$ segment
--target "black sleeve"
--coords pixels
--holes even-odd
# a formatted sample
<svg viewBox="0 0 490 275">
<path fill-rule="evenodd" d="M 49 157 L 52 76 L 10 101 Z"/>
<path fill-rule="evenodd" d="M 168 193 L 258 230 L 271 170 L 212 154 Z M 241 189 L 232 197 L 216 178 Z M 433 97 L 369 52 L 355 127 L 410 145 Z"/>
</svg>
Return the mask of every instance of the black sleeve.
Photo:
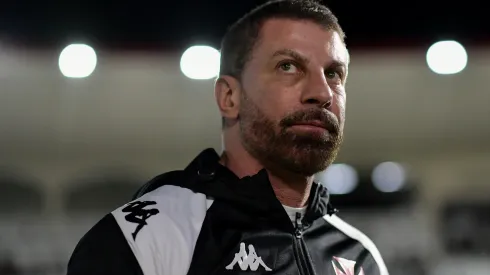
<svg viewBox="0 0 490 275">
<path fill-rule="evenodd" d="M 86 234 L 77 245 L 68 263 L 67 275 L 144 275 L 122 232 L 112 214 L 108 214 L 91 229 Z"/>
</svg>

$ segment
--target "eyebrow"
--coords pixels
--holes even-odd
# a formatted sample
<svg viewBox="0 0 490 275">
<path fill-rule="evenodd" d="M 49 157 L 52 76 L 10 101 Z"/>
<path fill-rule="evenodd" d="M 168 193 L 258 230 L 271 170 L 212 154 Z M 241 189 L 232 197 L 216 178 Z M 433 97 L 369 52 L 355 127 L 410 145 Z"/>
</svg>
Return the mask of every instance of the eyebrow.
<svg viewBox="0 0 490 275">
<path fill-rule="evenodd" d="M 335 60 L 334 59 L 328 67 L 329 68 L 341 68 L 346 69 L 347 67 L 345 63 L 341 61 Z"/>
<path fill-rule="evenodd" d="M 289 49 L 283 49 L 276 51 L 273 55 L 273 57 L 282 56 L 288 56 L 302 63 L 307 64 L 311 61 L 310 60 L 296 51 Z"/>
<path fill-rule="evenodd" d="M 273 55 L 273 57 L 282 56 L 288 56 L 304 64 L 307 64 L 311 61 L 306 57 L 294 50 L 288 49 L 283 49 L 276 51 Z M 339 60 L 334 60 L 325 68 L 347 68 L 347 65 L 343 62 Z"/>
</svg>

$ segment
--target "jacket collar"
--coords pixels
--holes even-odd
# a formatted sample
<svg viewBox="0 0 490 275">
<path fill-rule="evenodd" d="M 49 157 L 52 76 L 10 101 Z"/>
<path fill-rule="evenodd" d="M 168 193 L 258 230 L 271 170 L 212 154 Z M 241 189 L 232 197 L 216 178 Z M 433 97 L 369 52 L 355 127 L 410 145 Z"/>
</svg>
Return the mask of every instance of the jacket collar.
<svg viewBox="0 0 490 275">
<path fill-rule="evenodd" d="M 267 171 L 264 169 L 260 171 L 255 175 L 245 177 L 240 179 L 231 171 L 219 163 L 220 158 L 214 149 L 209 148 L 203 151 L 191 162 L 185 170 L 187 175 L 193 178 L 187 182 L 191 182 L 191 189 L 217 199 L 225 201 L 241 207 L 255 216 L 266 215 L 266 219 L 273 220 L 281 224 L 291 226 L 290 220 L 276 196 L 270 183 Z M 335 213 L 337 211 L 329 204 L 329 195 L 327 189 L 322 185 L 314 182 L 311 189 L 308 201 L 308 205 L 303 222 L 310 223 L 321 217 Z"/>
</svg>

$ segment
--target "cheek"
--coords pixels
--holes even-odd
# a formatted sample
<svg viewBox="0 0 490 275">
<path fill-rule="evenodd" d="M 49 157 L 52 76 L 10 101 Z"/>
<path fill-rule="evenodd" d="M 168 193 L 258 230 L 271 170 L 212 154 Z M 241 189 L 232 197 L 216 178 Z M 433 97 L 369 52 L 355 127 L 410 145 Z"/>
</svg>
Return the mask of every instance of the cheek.
<svg viewBox="0 0 490 275">
<path fill-rule="evenodd" d="M 282 119 L 289 113 L 298 108 L 294 103 L 296 102 L 292 96 L 294 96 L 294 93 L 290 91 L 276 87 L 271 86 L 263 90 L 261 95 L 257 98 L 257 103 L 267 116 L 271 120 L 278 122 Z"/>
<path fill-rule="evenodd" d="M 335 97 L 335 103 L 332 109 L 332 110 L 337 117 L 340 123 L 343 124 L 343 123 L 345 119 L 346 99 L 345 94 L 337 94 Z"/>
</svg>

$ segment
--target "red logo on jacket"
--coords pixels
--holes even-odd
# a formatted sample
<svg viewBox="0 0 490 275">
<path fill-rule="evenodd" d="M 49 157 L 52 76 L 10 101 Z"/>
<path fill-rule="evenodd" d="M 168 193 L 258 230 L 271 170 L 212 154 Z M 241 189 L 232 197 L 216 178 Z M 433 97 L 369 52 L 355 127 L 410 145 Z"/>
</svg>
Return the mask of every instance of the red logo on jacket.
<svg viewBox="0 0 490 275">
<path fill-rule="evenodd" d="M 365 275 L 363 270 L 361 267 L 358 274 L 355 274 L 355 266 L 356 262 L 342 258 L 338 257 L 333 257 L 332 263 L 335 273 L 335 275 Z"/>
</svg>

